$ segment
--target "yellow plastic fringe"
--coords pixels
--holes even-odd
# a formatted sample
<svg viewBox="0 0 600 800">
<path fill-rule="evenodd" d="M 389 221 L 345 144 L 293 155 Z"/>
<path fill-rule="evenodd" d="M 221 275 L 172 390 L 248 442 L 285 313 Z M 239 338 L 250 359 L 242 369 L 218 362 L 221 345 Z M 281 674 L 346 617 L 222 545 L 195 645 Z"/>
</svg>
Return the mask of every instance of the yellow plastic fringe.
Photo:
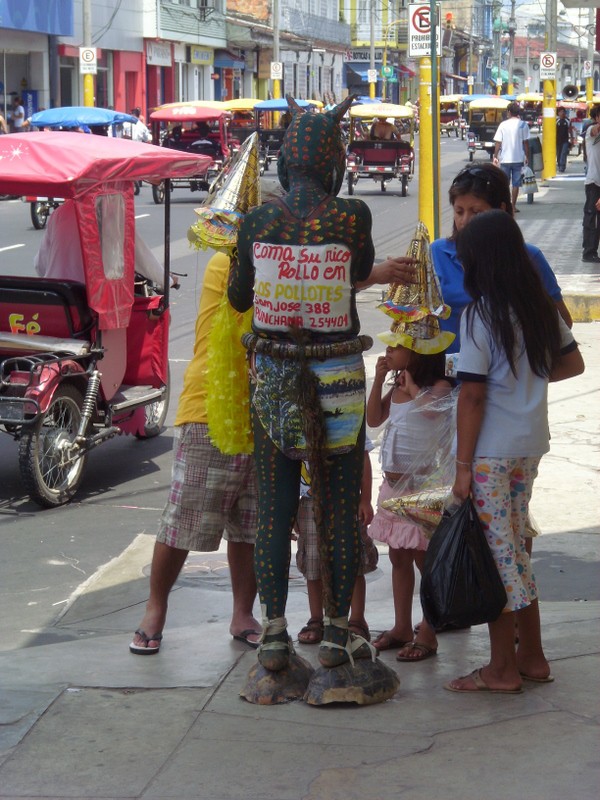
<svg viewBox="0 0 600 800">
<path fill-rule="evenodd" d="M 231 306 L 225 293 L 215 315 L 208 339 L 206 379 L 209 389 L 206 402 L 209 435 L 213 445 L 226 455 L 248 454 L 253 452 L 253 440 L 250 421 L 250 403 L 248 373 L 245 349 L 241 343 L 241 336 L 251 330 L 252 308 L 240 315 Z"/>
</svg>

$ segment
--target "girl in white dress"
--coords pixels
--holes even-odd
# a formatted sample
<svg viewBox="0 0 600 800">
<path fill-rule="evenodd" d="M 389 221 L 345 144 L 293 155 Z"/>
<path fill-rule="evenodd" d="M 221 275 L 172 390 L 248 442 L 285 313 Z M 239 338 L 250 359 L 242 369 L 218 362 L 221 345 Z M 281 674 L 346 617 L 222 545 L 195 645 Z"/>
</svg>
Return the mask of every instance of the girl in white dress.
<svg viewBox="0 0 600 800">
<path fill-rule="evenodd" d="M 373 539 L 388 544 L 391 564 L 395 620 L 392 628 L 382 633 L 373 643 L 378 650 L 399 648 L 398 661 L 419 661 L 437 654 L 437 641 L 434 629 L 423 619 L 413 640 L 412 603 L 415 583 L 414 564 L 421 572 L 428 542 L 420 525 L 381 507 L 382 502 L 398 495 L 397 485 L 402 485 L 404 494 L 419 490 L 426 478 L 436 469 L 435 458 L 437 444 L 450 423 L 451 408 L 442 413 L 435 408 L 437 400 L 450 394 L 453 386 L 445 376 L 445 353 L 423 354 L 395 341 L 411 343 L 406 334 L 390 332 L 379 336 L 388 344 L 385 355 L 377 359 L 374 381 L 367 404 L 367 424 L 376 427 L 387 421 L 380 455 L 383 477 L 377 504 L 378 509 L 369 528 L 369 536 Z M 394 376 L 391 388 L 384 392 L 384 385 L 390 370 Z"/>
</svg>

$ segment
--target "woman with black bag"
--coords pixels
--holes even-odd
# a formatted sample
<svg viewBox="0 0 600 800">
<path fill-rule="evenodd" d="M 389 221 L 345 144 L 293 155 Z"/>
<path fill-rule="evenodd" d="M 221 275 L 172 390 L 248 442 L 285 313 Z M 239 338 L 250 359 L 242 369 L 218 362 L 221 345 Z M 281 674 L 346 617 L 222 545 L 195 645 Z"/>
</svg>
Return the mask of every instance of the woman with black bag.
<svg viewBox="0 0 600 800">
<path fill-rule="evenodd" d="M 457 255 L 465 270 L 464 287 L 473 299 L 461 318 L 461 346 L 458 375 L 461 385 L 458 403 L 458 436 L 454 496 L 464 500 L 471 494 L 507 594 L 507 605 L 499 618 L 488 624 L 491 648 L 489 664 L 445 685 L 446 689 L 456 692 L 520 693 L 524 679 L 540 682 L 553 681 L 542 646 L 536 584 L 525 545 L 524 530 L 532 488 L 541 456 L 548 451 L 547 384 L 583 373 L 584 364 L 573 336 L 557 312 L 556 307 L 546 292 L 527 252 L 518 224 L 504 211 L 494 210 L 477 215 L 457 236 Z M 515 616 L 519 629 L 519 643 L 515 651 Z"/>
</svg>

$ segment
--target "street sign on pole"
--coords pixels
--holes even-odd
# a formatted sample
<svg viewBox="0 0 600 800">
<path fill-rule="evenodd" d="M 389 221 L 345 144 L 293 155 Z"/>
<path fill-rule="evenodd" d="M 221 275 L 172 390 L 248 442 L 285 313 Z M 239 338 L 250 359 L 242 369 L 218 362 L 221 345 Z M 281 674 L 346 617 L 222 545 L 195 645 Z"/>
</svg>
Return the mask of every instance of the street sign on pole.
<svg viewBox="0 0 600 800">
<path fill-rule="evenodd" d="M 540 55 L 540 80 L 554 80 L 556 77 L 556 68 L 557 56 L 556 52 L 542 52 Z"/>
<path fill-rule="evenodd" d="M 431 17 L 431 9 L 430 5 L 412 3 L 408 5 L 409 23 L 409 57 L 431 57 L 431 32 L 432 28 Z M 440 4 L 436 3 L 436 51 L 438 58 L 442 52 L 441 33 L 441 29 L 439 23 L 441 8 Z"/>
<path fill-rule="evenodd" d="M 80 74 L 89 74 L 93 75 L 97 74 L 97 49 L 93 47 L 79 47 L 79 56 Z"/>
<path fill-rule="evenodd" d="M 376 84 L 377 82 L 377 70 L 375 69 L 368 69 L 367 71 L 368 83 L 372 84 Z"/>
<path fill-rule="evenodd" d="M 582 78 L 592 78 L 592 61 L 586 59 L 583 63 L 582 74 Z"/>
<path fill-rule="evenodd" d="M 275 61 L 270 63 L 270 74 L 271 80 L 281 80 L 283 76 L 283 63 L 279 61 Z"/>
</svg>

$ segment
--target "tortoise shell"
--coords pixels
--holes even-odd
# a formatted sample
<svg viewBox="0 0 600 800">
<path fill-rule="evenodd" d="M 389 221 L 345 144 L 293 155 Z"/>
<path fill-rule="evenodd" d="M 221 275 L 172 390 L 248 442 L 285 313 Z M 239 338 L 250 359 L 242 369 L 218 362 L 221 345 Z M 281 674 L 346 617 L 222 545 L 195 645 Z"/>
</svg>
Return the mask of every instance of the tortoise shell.
<svg viewBox="0 0 600 800">
<path fill-rule="evenodd" d="M 302 699 L 314 670 L 308 661 L 295 654 L 290 654 L 288 665 L 283 669 L 277 672 L 268 670 L 257 661 L 250 670 L 244 688 L 240 691 L 240 695 L 250 703 L 263 705 L 280 704 Z"/>
<path fill-rule="evenodd" d="M 304 696 L 304 701 L 311 705 L 323 705 L 331 703 L 355 703 L 361 705 L 369 705 L 384 702 L 392 697 L 397 691 L 400 685 L 400 681 L 395 671 L 378 659 L 358 659 L 352 664 L 348 662 L 333 668 L 320 667 L 313 673 Z"/>
</svg>

